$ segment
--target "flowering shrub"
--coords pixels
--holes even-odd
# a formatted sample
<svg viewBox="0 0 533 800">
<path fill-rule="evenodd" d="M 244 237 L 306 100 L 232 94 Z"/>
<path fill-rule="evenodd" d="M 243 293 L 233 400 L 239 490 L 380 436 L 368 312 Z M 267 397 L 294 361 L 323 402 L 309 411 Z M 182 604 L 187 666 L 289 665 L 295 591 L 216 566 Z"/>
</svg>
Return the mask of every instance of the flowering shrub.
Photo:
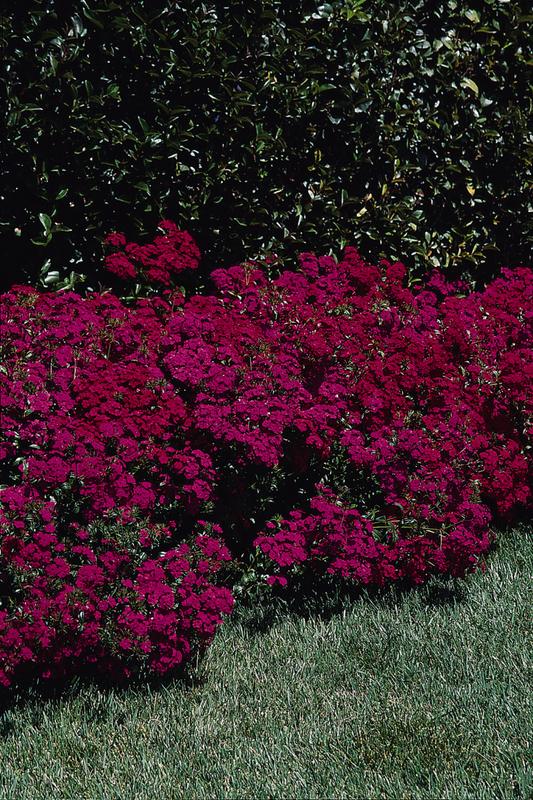
<svg viewBox="0 0 533 800">
<path fill-rule="evenodd" d="M 118 677 L 126 677 L 143 668 L 162 675 L 178 666 L 211 639 L 224 614 L 231 612 L 233 600 L 230 590 L 215 583 L 216 572 L 230 559 L 229 551 L 219 538 L 220 528 L 213 526 L 213 531 L 200 527 L 196 536 L 173 546 L 174 526 L 140 522 L 127 510 L 118 517 L 106 516 L 98 523 L 59 525 L 57 502 L 45 498 L 29 485 L 6 488 L 3 493 L 2 528 L 2 581 L 6 607 L 0 610 L 0 686 L 10 686 L 13 674 L 37 665 L 43 677 L 58 676 L 84 665 L 104 669 Z"/>
<path fill-rule="evenodd" d="M 233 603 L 227 575 L 219 569 L 233 556 L 262 558 L 266 583 L 285 585 L 297 571 L 310 570 L 366 585 L 402 580 L 418 584 L 434 573 L 459 576 L 474 568 L 491 543 L 490 523 L 531 505 L 533 271 L 526 268 L 506 270 L 481 293 L 435 274 L 409 288 L 402 263 L 369 265 L 349 246 L 338 264 L 332 257 L 302 254 L 299 267 L 269 278 L 256 262 L 213 271 L 214 294 L 187 297 L 175 288 L 128 304 L 112 294 L 40 293 L 28 287 L 15 287 L 1 299 L 3 486 L 0 549 L 0 680 L 7 684 L 18 671 L 38 667 L 42 674 L 54 674 L 68 664 L 92 663 L 127 674 L 142 667 L 163 675 L 208 641 Z M 142 248 L 115 233 L 109 243 L 117 249 L 106 262 L 118 277 L 132 278 L 131 270 L 165 286 L 174 274 L 197 265 L 197 246 L 168 223 L 165 235 Z"/>
<path fill-rule="evenodd" d="M 479 557 L 489 548 L 490 540 L 487 525 L 491 517 L 483 507 L 466 501 L 457 510 L 458 524 L 444 524 L 435 530 L 428 526 L 413 537 L 411 527 L 392 520 L 384 526 L 363 517 L 357 510 L 346 507 L 333 493 L 327 491 L 311 499 L 308 514 L 298 510 L 291 511 L 287 519 L 267 523 L 265 533 L 256 538 L 255 543 L 266 557 L 272 573 L 267 578 L 268 584 L 286 586 L 290 575 L 297 573 L 302 566 L 365 585 L 383 586 L 389 582 L 407 578 L 413 584 L 423 583 L 432 572 L 461 577 L 476 564 Z M 379 541 L 379 533 L 384 527 L 387 533 L 385 541 Z"/>
</svg>

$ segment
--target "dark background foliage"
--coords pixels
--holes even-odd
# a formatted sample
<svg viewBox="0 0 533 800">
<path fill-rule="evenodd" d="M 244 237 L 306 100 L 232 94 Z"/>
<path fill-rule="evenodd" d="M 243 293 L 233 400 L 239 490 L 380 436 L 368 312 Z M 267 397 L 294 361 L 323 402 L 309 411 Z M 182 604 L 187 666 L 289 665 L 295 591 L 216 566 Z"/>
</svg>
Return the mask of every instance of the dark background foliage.
<svg viewBox="0 0 533 800">
<path fill-rule="evenodd" d="M 287 256 L 300 249 L 338 250 L 348 241 L 357 245 L 367 257 L 401 257 L 418 271 L 434 265 L 486 279 L 498 265 L 528 261 L 531 247 L 531 94 L 529 78 L 532 15 L 527 2 L 395 0 L 349 0 L 327 4 L 279 0 L 215 2 L 136 0 L 126 3 L 109 0 L 23 0 L 4 13 L 2 30 L 8 142 L 2 177 L 3 284 L 40 279 L 53 286 L 56 271 L 62 280 L 71 270 L 88 274 L 92 286 L 98 281 L 102 234 L 117 227 L 134 237 L 152 229 L 160 216 L 169 216 L 198 237 L 206 269 L 251 257 L 265 247 Z"/>
</svg>

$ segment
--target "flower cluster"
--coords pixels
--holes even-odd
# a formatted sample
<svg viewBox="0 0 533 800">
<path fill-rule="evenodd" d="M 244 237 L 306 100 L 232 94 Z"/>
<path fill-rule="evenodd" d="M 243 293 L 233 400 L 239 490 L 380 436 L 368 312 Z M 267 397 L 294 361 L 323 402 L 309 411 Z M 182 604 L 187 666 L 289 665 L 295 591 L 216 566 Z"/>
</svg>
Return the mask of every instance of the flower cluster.
<svg viewBox="0 0 533 800">
<path fill-rule="evenodd" d="M 533 272 L 528 268 L 507 269 L 481 292 L 448 282 L 437 272 L 410 287 L 403 263 L 369 265 L 349 246 L 341 259 L 304 253 L 296 270 L 285 269 L 273 278 L 256 261 L 213 272 L 213 294 L 185 296 L 182 290 L 168 289 L 161 294 L 126 302 L 111 294 L 41 293 L 28 287 L 16 287 L 0 299 L 2 508 L 0 543 L 0 664 L 3 683 L 20 669 L 58 670 L 68 663 L 97 663 L 128 671 L 140 664 L 163 674 L 184 661 L 194 647 L 207 642 L 233 601 L 221 565 L 231 557 L 262 553 L 269 584 L 285 584 L 296 570 L 312 570 L 366 585 L 400 580 L 420 583 L 433 573 L 460 575 L 473 568 L 491 544 L 490 523 L 531 505 L 531 442 L 533 431 Z M 166 234 L 147 246 L 130 245 L 117 233 L 108 242 L 122 251 L 108 255 L 108 267 L 139 272 L 166 285 L 179 270 L 196 267 L 198 255 L 191 238 L 165 222 Z"/>
<path fill-rule="evenodd" d="M 163 220 L 158 224 L 162 234 L 155 237 L 152 243 L 142 245 L 132 242 L 128 243 L 124 234 L 117 232 L 109 233 L 104 242 L 113 251 L 105 257 L 105 266 L 110 273 L 124 281 L 133 281 L 166 286 L 170 285 L 174 277 L 184 271 L 197 268 L 200 260 L 200 252 L 195 242 L 189 233 L 178 229 L 173 221 Z"/>
<path fill-rule="evenodd" d="M 232 591 L 216 582 L 216 572 L 232 557 L 220 537 L 221 529 L 216 526 L 199 526 L 196 534 L 173 546 L 175 527 L 139 521 L 129 512 L 104 516 L 99 523 L 60 522 L 57 501 L 44 499 L 31 485 L 6 488 L 3 493 L 1 556 L 5 607 L 0 610 L 0 686 L 9 686 L 14 675 L 39 673 L 43 677 L 62 676 L 77 669 L 92 668 L 125 678 L 143 668 L 161 676 L 178 667 L 211 639 L 223 616 L 233 609 Z"/>
<path fill-rule="evenodd" d="M 256 538 L 255 544 L 266 558 L 268 584 L 286 586 L 289 578 L 305 569 L 311 569 L 316 574 L 333 576 L 362 585 L 384 586 L 395 581 L 407 581 L 412 584 L 421 584 L 432 574 L 442 574 L 460 577 L 472 569 L 490 546 L 491 538 L 488 531 L 489 513 L 483 506 L 464 501 L 457 510 L 457 523 L 442 524 L 438 529 L 417 526 L 414 536 L 412 522 L 389 519 L 372 521 L 362 516 L 360 512 L 347 506 L 329 490 L 323 489 L 321 493 L 310 500 L 308 512 L 293 509 L 288 518 L 266 523 L 264 532 Z"/>
</svg>

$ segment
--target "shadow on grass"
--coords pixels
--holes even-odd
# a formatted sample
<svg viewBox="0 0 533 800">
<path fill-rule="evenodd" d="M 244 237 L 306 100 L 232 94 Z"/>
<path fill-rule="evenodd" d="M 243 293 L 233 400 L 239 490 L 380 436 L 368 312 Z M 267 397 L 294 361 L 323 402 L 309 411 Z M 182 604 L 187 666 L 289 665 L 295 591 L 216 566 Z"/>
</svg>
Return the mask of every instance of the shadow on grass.
<svg viewBox="0 0 533 800">
<path fill-rule="evenodd" d="M 309 577 L 290 584 L 290 595 L 284 595 L 284 590 L 279 588 L 259 600 L 251 597 L 240 603 L 233 615 L 252 634 L 256 632 L 265 632 L 284 616 L 290 614 L 307 619 L 314 618 L 327 620 L 346 612 L 357 602 L 368 602 L 390 608 L 400 606 L 406 599 L 415 597 L 421 606 L 429 609 L 455 606 L 468 601 L 470 574 L 461 579 L 433 575 L 425 584 L 414 586 L 408 582 L 395 584 L 382 589 L 374 587 L 351 587 L 347 584 L 341 588 L 331 580 Z M 533 530 L 530 517 L 525 513 L 514 518 L 513 522 L 494 531 L 496 535 L 489 554 L 490 559 L 505 545 L 509 545 L 513 535 L 533 539 Z"/>
<path fill-rule="evenodd" d="M 371 588 L 338 587 L 326 579 L 302 579 L 291 585 L 290 595 L 284 595 L 282 588 L 273 594 L 241 598 L 231 618 L 240 626 L 242 634 L 250 637 L 267 632 L 276 624 L 289 616 L 311 619 L 328 620 L 345 613 L 357 603 L 379 604 L 386 608 L 399 607 L 408 598 L 415 598 L 422 608 L 452 607 L 467 601 L 469 589 L 468 577 L 462 580 L 433 577 L 427 583 L 419 587 L 396 585 L 385 589 Z M 10 734 L 14 727 L 10 712 L 18 708 L 35 704 L 36 724 L 44 707 L 58 704 L 78 695 L 86 687 L 96 687 L 115 696 L 135 690 L 142 692 L 163 692 L 178 680 L 185 689 L 196 690 L 206 682 L 198 668 L 202 657 L 196 657 L 183 668 L 164 678 L 143 675 L 120 681 L 85 668 L 73 669 L 70 674 L 60 679 L 37 679 L 29 673 L 12 690 L 0 690 L 0 738 Z M 88 703 L 87 716 L 96 719 L 106 711 L 101 706 L 93 707 Z M 519 525 L 519 533 L 528 536 L 532 528 Z M 498 538 L 492 550 L 496 551 L 501 547 Z M 500 535 L 505 539 L 505 532 L 500 531 Z"/>
<path fill-rule="evenodd" d="M 185 689 L 193 690 L 203 685 L 205 681 L 198 668 L 201 658 L 195 658 L 183 668 L 176 670 L 170 675 L 163 677 L 148 675 L 139 675 L 121 680 L 85 667 L 81 667 L 60 678 L 45 679 L 36 677 L 35 673 L 24 676 L 15 686 L 0 693 L 0 739 L 10 734 L 15 728 L 12 716 L 13 711 L 35 707 L 34 724 L 38 724 L 44 709 L 57 706 L 70 698 L 79 697 L 85 689 L 95 688 L 116 698 L 129 693 L 133 690 L 141 692 L 163 692 L 178 680 Z M 88 701 L 83 717 L 91 721 L 105 720 L 105 709 Z"/>
<path fill-rule="evenodd" d="M 328 620 L 349 610 L 357 601 L 379 603 L 389 607 L 399 605 L 406 595 L 416 593 L 427 607 L 450 605 L 465 601 L 466 595 L 464 583 L 433 580 L 421 588 L 405 587 L 393 587 L 385 590 L 363 589 L 350 589 L 340 590 L 327 581 L 303 581 L 292 587 L 290 596 L 266 595 L 259 599 L 248 598 L 237 605 L 233 618 L 247 637 L 265 633 L 288 616 L 298 616 L 303 619 L 317 619 Z M 57 706 L 70 698 L 77 697 L 87 688 L 92 687 L 116 697 L 134 690 L 141 692 L 163 692 L 178 680 L 186 690 L 200 689 L 206 680 L 198 668 L 201 660 L 198 656 L 181 669 L 164 678 L 144 675 L 139 675 L 122 681 L 83 667 L 59 678 L 51 679 L 37 678 L 29 672 L 14 688 L 0 692 L 0 738 L 8 736 L 15 731 L 14 710 L 34 708 L 33 724 L 38 725 L 44 709 Z M 105 705 L 88 703 L 83 713 L 86 719 L 97 722 L 105 719 Z"/>
<path fill-rule="evenodd" d="M 452 606 L 465 602 L 468 596 L 467 580 L 447 579 L 433 576 L 427 583 L 419 587 L 410 585 L 396 585 L 382 589 L 376 588 L 338 587 L 328 580 L 304 580 L 291 584 L 290 595 L 285 595 L 282 588 L 270 595 L 266 595 L 258 601 L 248 597 L 238 605 L 233 616 L 251 636 L 257 633 L 265 633 L 274 625 L 285 617 L 293 615 L 305 619 L 320 619 L 326 621 L 341 615 L 352 608 L 358 602 L 377 604 L 390 608 L 401 605 L 407 597 L 416 596 L 422 606 L 429 608 Z"/>
</svg>

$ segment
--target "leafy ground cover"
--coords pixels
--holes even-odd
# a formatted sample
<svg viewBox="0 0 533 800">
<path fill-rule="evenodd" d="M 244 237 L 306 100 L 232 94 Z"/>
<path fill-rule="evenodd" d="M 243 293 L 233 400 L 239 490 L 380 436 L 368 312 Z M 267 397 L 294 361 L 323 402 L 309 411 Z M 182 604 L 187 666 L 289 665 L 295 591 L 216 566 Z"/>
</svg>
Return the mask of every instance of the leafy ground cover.
<svg viewBox="0 0 533 800">
<path fill-rule="evenodd" d="M 451 585 L 436 579 L 421 589 L 402 595 L 391 589 L 384 597 L 321 601 L 321 616 L 312 597 L 300 605 L 300 613 L 288 613 L 281 607 L 240 613 L 221 627 L 192 686 L 176 680 L 163 686 L 143 686 L 125 691 L 87 685 L 69 687 L 68 694 L 44 699 L 39 691 L 23 697 L 0 716 L 0 795 L 7 800 L 70 800 L 74 797 L 125 800 L 231 798 L 416 798 L 420 800 L 512 800 L 530 798 L 533 786 L 528 766 L 533 715 L 529 689 L 532 663 L 528 655 L 533 554 L 526 526 L 501 534 L 499 549 L 491 555 L 488 570 Z"/>
</svg>

